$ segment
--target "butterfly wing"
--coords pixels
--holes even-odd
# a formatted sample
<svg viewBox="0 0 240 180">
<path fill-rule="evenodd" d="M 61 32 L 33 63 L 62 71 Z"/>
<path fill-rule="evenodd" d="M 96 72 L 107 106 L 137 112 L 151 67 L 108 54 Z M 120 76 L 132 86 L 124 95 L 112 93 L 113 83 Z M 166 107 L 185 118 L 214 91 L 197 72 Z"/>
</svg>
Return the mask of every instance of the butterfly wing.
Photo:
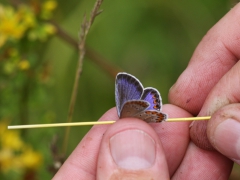
<svg viewBox="0 0 240 180">
<path fill-rule="evenodd" d="M 143 87 L 140 81 L 135 77 L 129 74 L 125 73 L 119 73 L 116 78 L 115 87 L 115 95 L 116 103 L 118 114 L 120 118 L 131 117 L 135 117 L 143 120 L 147 122 L 159 122 L 163 121 L 167 119 L 167 115 L 161 112 L 162 102 L 162 100 L 159 91 L 154 88 L 147 88 L 143 89 Z"/>
<path fill-rule="evenodd" d="M 141 99 L 146 101 L 150 103 L 150 105 L 147 110 L 152 110 L 161 111 L 162 104 L 162 100 L 160 94 L 157 89 L 153 88 L 152 88 L 148 87 L 150 88 L 145 88 L 143 93 Z"/>
<path fill-rule="evenodd" d="M 124 104 L 128 101 L 133 100 L 138 100 L 140 99 L 143 92 L 143 87 L 140 81 L 135 77 L 129 74 L 125 73 L 118 73 L 116 77 L 115 86 L 115 98 L 117 110 L 119 117 Z"/>
<path fill-rule="evenodd" d="M 146 101 L 140 100 L 131 100 L 133 101 L 128 101 L 124 104 L 120 114 L 120 118 L 130 117 L 134 117 L 138 114 L 140 113 L 138 112 L 142 112 L 148 108 L 150 104 Z"/>
<path fill-rule="evenodd" d="M 142 100 L 133 100 L 131 101 L 127 101 L 123 106 L 120 116 L 120 118 L 133 117 L 141 119 L 149 123 L 151 122 L 155 122 L 154 123 L 163 121 L 167 119 L 167 115 L 159 111 L 151 110 L 146 110 L 149 108 L 150 104 L 149 102 Z"/>
<path fill-rule="evenodd" d="M 156 123 L 164 121 L 167 119 L 167 115 L 161 112 L 152 110 L 146 110 L 148 111 L 144 111 L 140 112 L 133 117 L 135 117 L 143 120 L 148 123 Z"/>
</svg>

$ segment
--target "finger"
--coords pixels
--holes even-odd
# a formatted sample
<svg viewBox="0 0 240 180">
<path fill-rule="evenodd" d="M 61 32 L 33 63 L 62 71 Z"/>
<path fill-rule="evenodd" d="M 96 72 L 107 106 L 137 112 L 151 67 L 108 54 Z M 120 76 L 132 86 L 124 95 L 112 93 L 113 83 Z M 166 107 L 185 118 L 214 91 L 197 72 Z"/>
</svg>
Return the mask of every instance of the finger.
<svg viewBox="0 0 240 180">
<path fill-rule="evenodd" d="M 98 152 L 99 145 L 102 137 L 98 135 L 105 132 L 106 128 L 101 129 L 102 126 L 94 126 L 90 131 L 85 137 L 61 168 L 55 177 L 56 179 L 69 177 L 75 178 L 78 176 L 83 178 L 88 177 L 88 179 L 95 179 L 96 163 L 96 159 Z M 150 124 L 155 129 L 157 133 L 164 142 L 164 149 L 167 155 L 168 164 L 170 168 L 171 175 L 176 169 L 179 165 L 184 155 L 189 139 L 189 133 L 188 129 L 189 123 L 187 122 L 175 123 L 171 122 L 167 122 L 164 124 Z M 169 114 L 170 117 L 188 117 L 190 114 L 183 110 L 175 106 L 169 105 L 163 105 L 163 111 Z M 112 119 L 116 119 L 117 117 L 115 108 L 106 113 L 100 120 Z M 92 139 L 92 142 L 88 143 L 87 139 Z M 85 150 L 80 148 L 81 146 L 85 146 Z M 74 162 L 79 160 L 81 162 Z M 97 133 L 94 133 L 96 129 Z"/>
<path fill-rule="evenodd" d="M 84 180 L 86 179 L 91 180 L 95 180 L 96 178 L 96 170 L 97 158 L 102 137 L 106 130 L 110 125 L 96 125 L 89 131 L 75 149 L 72 153 L 64 163 L 60 169 L 56 174 L 53 179 L 55 180 L 68 179 L 77 179 Z M 118 118 L 116 108 L 112 108 L 103 115 L 100 119 L 100 121 L 103 120 L 117 120 Z"/>
<path fill-rule="evenodd" d="M 229 71 L 228 71 L 216 85 L 209 94 L 198 116 L 202 116 L 211 115 L 220 108 L 228 104 L 240 102 L 240 90 L 239 92 L 240 86 L 240 75 L 239 77 L 240 69 L 240 61 Z M 207 125 L 207 121 L 203 121 L 199 122 L 195 121 L 192 125 L 191 129 L 190 130 L 190 134 L 192 141 L 200 147 L 206 149 L 210 149 L 208 150 L 214 149 L 208 139 L 206 132 Z"/>
<path fill-rule="evenodd" d="M 221 78 L 240 58 L 240 53 L 239 49 L 240 45 L 240 40 L 239 42 L 240 35 L 239 31 L 240 27 L 240 23 L 238 23 L 240 18 L 240 4 L 238 3 L 235 7 L 230 10 L 214 27 L 209 30 L 196 49 L 187 68 L 181 75 L 175 84 L 170 90 L 169 95 L 169 99 L 170 103 L 181 107 L 189 112 L 194 115 L 198 114 L 207 96 L 210 91 Z"/>
<path fill-rule="evenodd" d="M 219 153 L 215 151 L 208 151 L 198 148 L 195 144 L 191 143 L 190 142 L 189 147 L 183 160 L 177 171 L 171 179 L 173 180 L 178 179 L 184 179 L 199 180 L 197 179 L 205 180 L 209 180 L 213 179 L 224 180 L 228 179 L 231 172 L 232 166 L 233 165 L 232 161 L 227 158 Z"/>
<path fill-rule="evenodd" d="M 207 131 L 209 139 L 213 146 L 220 152 L 234 161 L 240 165 L 240 112 L 240 105 L 238 102 L 237 104 L 233 104 L 225 106 L 217 111 L 212 117 L 208 125 L 208 131 Z"/>
<path fill-rule="evenodd" d="M 190 122 L 161 122 L 163 123 L 155 124 L 156 123 L 150 124 L 157 134 L 161 141 L 163 146 L 167 161 L 170 176 L 174 173 L 179 166 L 186 152 L 189 142 L 190 139 L 189 134 L 189 126 Z M 163 112 L 168 114 L 169 118 L 190 117 L 191 115 L 186 111 L 178 107 L 173 105 L 167 104 L 168 105 L 163 105 Z"/>
<path fill-rule="evenodd" d="M 145 124 L 151 126 L 157 134 L 161 141 L 163 145 L 163 148 L 165 153 L 170 175 L 174 173 L 181 162 L 185 154 L 189 141 L 189 122 L 179 122 L 181 123 L 173 122 L 164 122 L 160 123 L 155 123 Z M 164 105 L 163 108 L 163 112 L 168 114 L 170 118 L 171 117 L 187 117 L 191 115 L 187 112 L 176 106 L 170 105 Z M 139 127 L 138 121 L 134 122 L 135 127 Z M 116 132 L 116 130 L 118 129 L 114 128 Z M 132 119 L 128 119 L 128 121 L 130 120 Z M 129 128 L 131 127 L 126 126 Z M 142 123 L 141 120 L 140 123 Z"/>
<path fill-rule="evenodd" d="M 153 129 L 146 123 L 140 120 L 133 118 L 125 118 L 118 121 L 111 126 L 105 133 L 103 137 L 100 149 L 98 158 L 97 175 L 97 179 L 101 180 L 112 179 L 138 179 L 169 179 L 168 169 L 163 148 L 161 143 L 157 135 Z"/>
</svg>

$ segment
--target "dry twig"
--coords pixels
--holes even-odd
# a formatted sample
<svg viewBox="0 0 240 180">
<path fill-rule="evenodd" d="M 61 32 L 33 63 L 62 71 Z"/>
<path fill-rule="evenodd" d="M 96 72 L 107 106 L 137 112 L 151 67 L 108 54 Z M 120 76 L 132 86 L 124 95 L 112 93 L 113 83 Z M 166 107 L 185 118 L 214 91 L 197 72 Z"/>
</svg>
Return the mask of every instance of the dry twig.
<svg viewBox="0 0 240 180">
<path fill-rule="evenodd" d="M 80 54 L 78 62 L 77 67 L 75 78 L 74 85 L 71 97 L 71 101 L 70 102 L 68 116 L 67 121 L 68 123 L 72 121 L 72 118 L 74 110 L 77 94 L 79 83 L 80 76 L 82 71 L 83 60 L 86 52 L 85 47 L 86 38 L 89 31 L 94 20 L 99 13 L 100 12 L 99 9 L 103 0 L 97 0 L 91 13 L 89 20 L 87 21 L 86 15 L 84 15 L 83 21 L 81 25 L 80 37 L 79 44 L 79 52 Z M 66 128 L 63 145 L 63 155 L 67 154 L 66 153 L 68 140 L 69 138 L 70 127 L 66 127 Z"/>
</svg>

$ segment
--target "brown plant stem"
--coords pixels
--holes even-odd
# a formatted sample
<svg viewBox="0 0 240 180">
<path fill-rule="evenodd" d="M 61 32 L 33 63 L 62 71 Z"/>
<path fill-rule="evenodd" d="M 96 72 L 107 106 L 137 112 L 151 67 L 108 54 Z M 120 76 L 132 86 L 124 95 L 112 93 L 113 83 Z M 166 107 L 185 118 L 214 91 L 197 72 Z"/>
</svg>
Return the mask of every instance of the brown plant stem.
<svg viewBox="0 0 240 180">
<path fill-rule="evenodd" d="M 68 123 L 72 121 L 73 112 L 74 112 L 75 103 L 77 95 L 78 88 L 79 84 L 79 80 L 82 72 L 82 67 L 84 58 L 86 53 L 85 46 L 86 39 L 91 26 L 94 21 L 94 20 L 98 14 L 100 14 L 99 8 L 103 0 L 97 0 L 91 13 L 90 17 L 88 21 L 86 19 L 86 15 L 84 16 L 83 21 L 81 25 L 81 32 L 79 38 L 80 38 L 79 41 L 78 47 L 80 55 L 79 58 L 78 62 L 77 67 L 74 84 L 70 102 L 68 115 L 67 122 Z M 64 137 L 64 140 L 62 148 L 63 155 L 67 154 L 66 153 L 69 136 L 70 129 L 69 125 L 66 129 Z"/>
</svg>

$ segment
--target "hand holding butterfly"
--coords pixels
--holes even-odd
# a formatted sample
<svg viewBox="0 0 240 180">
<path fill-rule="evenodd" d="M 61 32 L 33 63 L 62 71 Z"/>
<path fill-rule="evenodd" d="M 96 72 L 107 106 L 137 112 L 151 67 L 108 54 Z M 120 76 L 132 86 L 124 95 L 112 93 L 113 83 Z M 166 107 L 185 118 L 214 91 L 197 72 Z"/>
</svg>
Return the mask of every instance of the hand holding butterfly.
<svg viewBox="0 0 240 180">
<path fill-rule="evenodd" d="M 192 57 L 188 66 L 171 89 L 169 95 L 169 99 L 171 103 L 184 109 L 194 115 L 203 116 L 211 115 L 212 117 L 210 121 L 194 122 L 191 127 L 190 132 L 191 140 L 199 147 L 208 150 L 215 149 L 226 156 L 221 158 L 223 159 L 227 157 L 240 165 L 240 60 L 240 25 L 239 21 L 240 15 L 240 2 L 234 8 L 229 11 L 204 37 L 196 49 Z M 209 156 L 204 159 L 212 159 L 210 152 L 206 152 L 204 156 Z M 198 149 L 194 152 L 197 158 L 203 158 L 198 155 Z M 221 169 L 223 165 L 219 164 L 219 169 Z M 230 165 L 227 169 L 231 169 Z"/>
<path fill-rule="evenodd" d="M 189 122 L 165 122 L 156 124 L 152 123 L 148 124 L 140 120 L 133 118 L 125 118 L 118 121 L 112 125 L 102 125 L 93 127 L 82 140 L 63 165 L 53 179 L 86 179 L 90 180 L 99 179 L 141 179 L 181 179 L 228 179 L 232 166 L 232 161 L 227 158 L 228 157 L 239 163 L 240 141 L 239 129 L 240 119 L 239 110 L 240 90 L 239 77 L 240 62 L 238 62 L 240 55 L 239 49 L 240 45 L 239 36 L 240 23 L 238 23 L 240 18 L 240 4 L 238 4 L 207 33 L 197 48 L 187 68 L 179 78 L 177 82 L 171 89 L 169 95 L 170 102 L 175 105 L 163 105 L 163 112 L 168 114 L 171 117 L 185 117 L 193 115 L 197 115 L 201 116 L 212 115 L 212 118 L 206 127 L 206 122 L 194 123 L 190 131 L 193 142 L 189 141 Z M 103 115 L 99 120 L 117 120 L 118 118 L 116 109 L 114 107 Z M 207 149 L 215 148 L 223 154 L 214 151 L 206 151 L 197 146 Z"/>
<path fill-rule="evenodd" d="M 53 179 L 70 179 L 93 180 L 97 179 L 101 180 L 112 179 L 122 179 L 126 178 L 139 180 L 143 179 L 169 179 L 169 172 L 171 177 L 177 169 L 184 155 L 189 143 L 189 124 L 187 123 L 166 122 L 160 123 L 147 123 L 142 120 L 134 118 L 129 118 L 119 119 L 117 113 L 116 108 L 112 108 L 101 117 L 100 120 L 119 120 L 115 123 L 111 125 L 98 125 L 93 127 L 85 136 L 76 148 L 68 158 Z M 191 115 L 183 110 L 173 105 L 165 105 L 162 110 L 172 116 L 170 117 L 186 117 Z M 174 175 L 179 176 L 183 172 L 179 172 Z M 189 171 L 189 169 L 185 169 L 185 173 Z"/>
</svg>

